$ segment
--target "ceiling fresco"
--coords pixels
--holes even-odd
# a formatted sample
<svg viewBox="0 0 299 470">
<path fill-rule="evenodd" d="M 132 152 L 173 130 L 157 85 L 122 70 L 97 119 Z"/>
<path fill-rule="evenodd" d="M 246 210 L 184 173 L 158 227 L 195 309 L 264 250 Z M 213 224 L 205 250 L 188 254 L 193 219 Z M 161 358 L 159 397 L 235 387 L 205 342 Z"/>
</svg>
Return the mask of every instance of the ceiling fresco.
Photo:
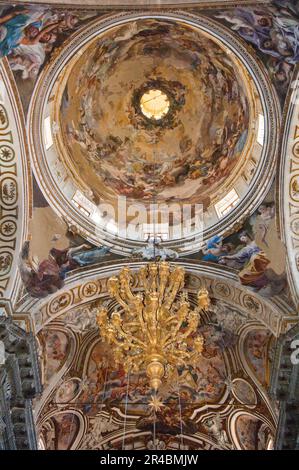
<svg viewBox="0 0 299 470">
<path fill-rule="evenodd" d="M 23 97 L 24 103 L 29 103 L 30 96 L 25 97 L 26 94 L 32 94 L 34 83 L 43 66 L 46 64 L 54 50 L 62 44 L 72 32 L 76 31 L 84 22 L 96 15 L 96 12 L 92 11 L 83 12 L 79 10 L 68 11 L 57 8 L 51 8 L 38 5 L 15 6 L 9 5 L 1 5 L 1 29 L 0 56 L 8 56 L 11 68 L 19 80 L 23 83 L 25 94 Z"/>
<path fill-rule="evenodd" d="M 265 441 L 267 441 L 267 433 L 269 435 L 269 431 L 263 422 L 256 417 L 248 415 L 241 415 L 237 418 L 236 425 L 236 432 L 241 444 L 241 448 L 245 450 L 252 450 L 265 448 Z"/>
<path fill-rule="evenodd" d="M 103 35 L 87 48 L 70 71 L 62 97 L 58 117 L 62 143 L 66 148 L 73 167 L 93 195 L 93 200 L 108 200 L 114 196 L 120 195 L 139 200 L 153 200 L 169 202 L 200 202 L 214 194 L 221 184 L 231 176 L 246 157 L 243 152 L 248 138 L 251 113 L 246 85 L 246 73 L 240 62 L 231 56 L 217 43 L 197 30 L 177 22 L 158 20 L 139 20 L 113 29 Z M 163 91 L 169 99 L 169 109 L 166 115 L 158 120 L 148 118 L 141 112 L 140 101 L 144 92 L 155 89 Z"/>
<path fill-rule="evenodd" d="M 250 45 L 251 45 L 258 51 L 259 55 L 266 64 L 274 84 L 282 98 L 285 97 L 288 87 L 292 77 L 292 72 L 299 59 L 298 50 L 298 23 L 299 9 L 297 0 L 273 0 L 270 5 L 260 5 L 250 8 L 240 6 L 234 9 L 212 13 L 213 17 L 225 22 L 230 27 L 242 38 Z"/>
<path fill-rule="evenodd" d="M 19 83 L 23 82 L 22 98 L 27 105 L 31 96 L 25 96 L 32 92 L 34 83 L 41 70 L 54 53 L 56 49 L 61 47 L 68 37 L 89 21 L 109 13 L 106 9 L 90 9 L 86 10 L 73 8 L 72 12 L 59 7 L 26 3 L 27 5 L 1 5 L 1 31 L 0 56 L 8 56 L 12 69 Z M 285 97 L 292 74 L 293 67 L 298 63 L 298 53 L 296 45 L 297 32 L 298 5 L 296 0 L 272 0 L 271 4 L 251 6 L 240 6 L 236 8 L 215 9 L 201 8 L 191 10 L 214 18 L 218 21 L 225 24 L 251 46 L 253 46 L 267 66 L 272 79 L 279 92 Z"/>
<path fill-rule="evenodd" d="M 96 328 L 86 321 L 87 310 L 92 315 L 97 308 L 98 302 L 67 311 L 67 317 L 63 314 L 50 323 L 46 334 L 40 330 L 41 348 L 47 351 L 41 355 L 45 358 L 43 366 L 46 370 L 57 368 L 57 357 L 63 362 L 66 345 L 65 339 L 67 330 L 75 337 L 77 353 L 68 354 L 66 368 L 61 361 L 58 382 L 46 385 L 46 392 L 38 419 L 41 439 L 46 449 L 76 448 L 81 449 L 150 449 L 154 441 L 162 448 L 196 449 L 205 448 L 231 449 L 240 448 L 258 449 L 273 437 L 274 409 L 265 391 L 268 379 L 259 385 L 259 376 L 272 359 L 269 344 L 273 338 L 266 330 L 260 329 L 243 314 L 236 311 L 232 315 L 228 306 L 214 304 L 204 317 L 198 329 L 205 339 L 203 355 L 196 367 L 180 368 L 165 381 L 158 393 L 158 402 L 153 401 L 152 391 L 148 388 L 146 376 L 142 374 L 128 374 L 121 368 L 116 368 L 108 347 L 102 343 Z M 77 317 L 76 327 L 67 321 L 71 317 Z M 246 362 L 250 364 L 255 360 L 255 369 L 246 369 Z M 222 323 L 222 317 L 226 315 L 226 324 Z M 251 345 L 248 351 L 247 342 Z M 259 362 L 260 357 L 264 362 Z"/>
<path fill-rule="evenodd" d="M 275 205 L 272 188 L 256 212 L 248 219 L 240 223 L 238 229 L 226 237 L 215 235 L 193 254 L 180 259 L 194 259 L 205 262 L 234 270 L 238 276 L 239 282 L 251 291 L 268 298 L 280 296 L 288 300 L 290 296 L 287 283 L 286 268 L 285 248 L 277 233 L 277 229 L 275 221 Z M 63 288 L 69 274 L 79 269 L 86 268 L 120 258 L 111 253 L 106 246 L 95 247 L 85 241 L 75 228 L 60 225 L 48 226 L 49 247 L 45 247 L 38 239 L 26 242 L 20 255 L 19 268 L 24 287 L 29 295 L 36 298 L 43 298 Z M 142 250 L 133 250 L 131 254 L 131 260 L 151 260 L 155 256 L 161 259 L 179 259 L 180 251 L 166 249 L 159 245 L 155 247 L 150 243 Z M 52 218 L 48 219 L 52 224 Z M 41 257 L 37 256 L 40 252 Z"/>
<path fill-rule="evenodd" d="M 60 97 L 54 108 L 55 138 L 59 149 L 63 146 L 59 160 L 64 160 L 70 172 L 85 182 L 85 192 L 94 203 L 105 193 L 105 201 L 114 195 L 125 195 L 146 201 L 160 197 L 164 202 L 180 201 L 209 202 L 221 188 L 221 180 L 226 184 L 232 177 L 240 177 L 240 167 L 247 158 L 244 151 L 250 134 L 250 116 L 259 99 L 253 100 L 247 73 L 238 59 L 227 51 L 223 45 L 194 28 L 175 21 L 143 19 L 110 29 L 85 48 L 64 71 L 57 96 Z M 94 247 L 78 225 L 71 224 L 67 217 L 57 218 L 42 196 L 38 184 L 34 183 L 34 216 L 31 222 L 30 231 L 32 235 L 24 245 L 20 255 L 19 268 L 25 291 L 34 297 L 42 298 L 62 288 L 69 272 L 109 260 L 113 251 L 114 240 L 108 236 L 102 246 Z M 229 239 L 216 235 L 203 246 L 195 245 L 192 251 L 200 259 L 239 270 L 241 283 L 269 298 L 286 290 L 284 249 L 277 235 L 275 221 L 274 194 L 269 205 L 261 206 L 251 218 L 237 224 L 239 230 Z M 163 89 L 169 101 L 169 108 L 165 116 L 155 122 L 143 114 L 140 105 L 142 96 L 150 89 Z M 150 259 L 154 255 L 153 247 L 149 245 L 140 250 L 133 246 L 126 250 L 131 257 Z M 157 251 L 160 257 L 175 259 L 183 255 L 183 245 L 171 250 L 161 246 Z M 149 190 L 137 195 L 139 182 Z M 39 236 L 41 225 L 46 243 L 41 243 Z M 14 72 L 21 93 L 20 73 Z M 247 237 L 240 239 L 241 228 L 247 231 Z M 174 152 L 171 162 L 164 156 Z M 159 151 L 163 161 L 157 161 Z M 199 147 L 204 147 L 204 156 Z"/>
<path fill-rule="evenodd" d="M 267 363 L 271 348 L 271 341 L 270 336 L 271 336 L 267 330 L 252 330 L 247 336 L 245 342 L 245 348 L 248 352 L 247 360 L 249 365 L 253 370 L 257 378 L 261 384 L 265 385 L 269 379 L 269 371 Z"/>
<path fill-rule="evenodd" d="M 62 366 L 65 362 L 67 358 L 69 341 L 67 336 L 64 332 L 52 330 L 53 329 L 45 330 L 39 339 L 43 348 L 43 360 L 45 364 L 44 371 L 44 381 L 46 385 L 48 383 L 55 373 L 57 373 Z"/>
<path fill-rule="evenodd" d="M 272 188 L 268 195 L 255 213 L 242 224 L 239 231 L 225 238 L 216 235 L 207 242 L 200 254 L 202 260 L 223 265 L 237 270 L 241 284 L 248 286 L 250 289 L 264 296 L 269 297 L 280 294 L 286 289 L 287 285 L 285 257 L 285 248 L 277 233 L 275 218 L 275 205 Z"/>
<path fill-rule="evenodd" d="M 88 449 L 93 450 L 266 450 L 275 448 L 280 408 L 271 391 L 271 380 L 280 338 L 298 323 L 298 243 L 299 164 L 297 146 L 299 137 L 298 96 L 294 99 L 299 71 L 299 8 L 297 0 L 274 0 L 269 3 L 198 5 L 167 8 L 104 8 L 84 5 L 73 7 L 33 4 L 0 4 L 0 316 L 9 315 L 21 329 L 36 337 L 43 393 L 32 401 L 40 450 Z M 116 308 L 108 293 L 108 277 L 117 275 L 124 265 L 135 271 L 148 262 L 166 260 L 187 270 L 184 292 L 195 306 L 197 290 L 207 289 L 212 303 L 201 316 L 197 333 L 204 337 L 203 353 L 194 366 L 178 367 L 163 383 L 156 397 L 150 388 L 145 373 L 127 373 L 121 365 L 115 366 L 110 348 L 101 339 L 97 319 L 98 307 Z M 115 207 L 123 196 L 131 203 L 143 203 L 148 217 L 153 203 L 203 205 L 203 237 L 169 236 L 176 221 L 175 214 L 158 236 L 155 219 L 147 218 L 142 236 L 119 235 L 111 229 L 111 219 L 101 211 L 101 226 L 94 211 L 104 202 Z M 141 290 L 136 276 L 130 280 L 135 294 Z M 124 215 L 119 207 L 114 223 Z M 190 219 L 193 225 L 196 217 L 192 208 Z M 7 315 L 2 300 L 10 305 Z"/>
</svg>

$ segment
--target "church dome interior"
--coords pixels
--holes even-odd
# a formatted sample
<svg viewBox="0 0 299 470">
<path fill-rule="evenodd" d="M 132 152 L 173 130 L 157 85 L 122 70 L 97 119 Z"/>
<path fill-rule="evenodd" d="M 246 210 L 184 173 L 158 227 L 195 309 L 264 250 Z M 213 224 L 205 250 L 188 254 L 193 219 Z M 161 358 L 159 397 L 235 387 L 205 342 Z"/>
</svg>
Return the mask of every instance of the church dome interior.
<svg viewBox="0 0 299 470">
<path fill-rule="evenodd" d="M 44 1 L 0 2 L 0 265 L 0 450 L 99 450 L 102 463 L 120 463 L 105 460 L 107 455 L 128 455 L 137 451 L 195 452 L 214 450 L 298 450 L 299 443 L 299 158 L 298 43 L 299 8 L 297 0 L 281 0 L 233 2 L 229 0 L 195 1 L 87 1 L 67 0 L 65 4 Z"/>
<path fill-rule="evenodd" d="M 243 151 L 248 139 L 252 109 L 249 103 L 246 80 L 238 71 L 243 67 L 237 60 L 233 61 L 219 45 L 204 35 L 191 28 L 175 22 L 159 20 L 140 20 L 112 29 L 89 45 L 67 73 L 68 77 L 59 103 L 57 121 L 62 134 L 58 137 L 60 146 L 66 147 L 70 162 L 76 168 L 87 188 L 94 192 L 97 197 L 112 197 L 116 195 L 123 195 L 133 199 L 151 200 L 156 193 L 157 200 L 170 201 L 198 200 L 215 193 L 227 178 L 225 174 L 212 177 L 214 165 L 218 164 L 218 170 L 225 167 L 225 156 L 230 150 L 234 154 L 227 168 L 227 175 L 235 174 L 238 160 L 245 162 Z M 149 93 L 159 90 L 166 104 L 166 109 L 159 119 L 146 113 L 146 106 L 158 100 Z M 82 134 L 78 133 L 77 129 L 82 129 Z M 228 144 L 230 149 L 223 147 Z"/>
</svg>

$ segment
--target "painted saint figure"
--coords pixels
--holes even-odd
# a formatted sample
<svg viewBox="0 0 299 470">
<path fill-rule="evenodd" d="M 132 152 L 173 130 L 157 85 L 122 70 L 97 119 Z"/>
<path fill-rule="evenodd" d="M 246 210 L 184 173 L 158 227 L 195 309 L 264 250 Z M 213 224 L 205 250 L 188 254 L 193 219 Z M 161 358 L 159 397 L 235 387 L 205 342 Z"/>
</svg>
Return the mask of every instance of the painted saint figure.
<svg viewBox="0 0 299 470">
<path fill-rule="evenodd" d="M 87 266 L 98 263 L 111 249 L 105 246 L 92 248 L 86 244 L 81 245 L 77 247 L 60 250 L 53 248 L 50 250 L 49 257 L 38 264 L 34 263 L 29 254 L 29 248 L 30 244 L 27 240 L 24 244 L 19 257 L 19 269 L 22 281 L 28 292 L 31 296 L 41 298 L 53 293 L 62 288 L 64 284 L 64 280 L 68 272 L 79 267 Z"/>
</svg>

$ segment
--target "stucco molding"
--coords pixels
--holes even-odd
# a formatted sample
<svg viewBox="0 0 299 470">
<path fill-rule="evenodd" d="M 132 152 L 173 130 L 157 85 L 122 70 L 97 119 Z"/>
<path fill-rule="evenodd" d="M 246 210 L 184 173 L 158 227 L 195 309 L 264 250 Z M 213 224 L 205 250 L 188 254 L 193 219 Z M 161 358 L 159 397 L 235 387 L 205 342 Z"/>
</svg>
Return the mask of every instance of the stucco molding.
<svg viewBox="0 0 299 470">
<path fill-rule="evenodd" d="M 3 118 L 0 127 L 0 191 L 1 195 L 0 214 L 0 297 L 9 297 L 14 304 L 20 284 L 20 278 L 17 266 L 19 252 L 23 243 L 27 236 L 28 223 L 32 208 L 30 165 L 28 157 L 28 149 L 25 128 L 25 122 L 22 107 L 14 79 L 6 58 L 0 60 L 0 109 Z"/>
<path fill-rule="evenodd" d="M 286 247 L 287 254 L 286 261 L 288 280 L 293 300 L 298 314 L 299 300 L 299 197 L 299 80 L 299 66 L 297 66 L 290 89 L 289 95 L 287 100 L 288 106 L 288 110 L 285 119 L 283 135 L 280 154 L 278 182 L 277 186 L 279 206 L 278 208 L 280 232 L 282 240 Z"/>
<path fill-rule="evenodd" d="M 190 293 L 195 292 L 202 287 L 206 287 L 212 297 L 244 312 L 252 319 L 258 320 L 270 330 L 276 337 L 280 335 L 287 324 L 289 313 L 284 311 L 271 300 L 262 297 L 250 291 L 239 283 L 237 273 L 232 270 L 225 270 L 218 265 L 213 266 L 204 262 L 195 262 L 184 260 L 183 262 L 178 261 L 174 264 L 184 266 L 186 273 L 186 287 Z M 70 273 L 66 280 L 65 287 L 54 294 L 44 299 L 36 299 L 29 296 L 24 297 L 18 306 L 18 316 L 29 311 L 36 333 L 53 319 L 57 318 L 72 308 L 77 307 L 96 300 L 108 298 L 107 289 L 107 281 L 109 277 L 118 273 L 124 265 L 129 266 L 134 271 L 145 265 L 145 262 L 134 262 L 127 260 L 121 260 L 98 265 L 88 269 L 80 269 Z M 137 277 L 136 279 L 136 288 L 138 288 Z"/>
</svg>

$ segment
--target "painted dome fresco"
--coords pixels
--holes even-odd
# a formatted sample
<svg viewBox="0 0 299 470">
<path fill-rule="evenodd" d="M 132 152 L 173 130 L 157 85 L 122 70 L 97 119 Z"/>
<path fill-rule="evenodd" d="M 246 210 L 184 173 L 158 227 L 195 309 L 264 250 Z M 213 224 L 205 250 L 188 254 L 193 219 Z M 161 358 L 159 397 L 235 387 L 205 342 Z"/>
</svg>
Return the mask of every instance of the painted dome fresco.
<svg viewBox="0 0 299 470">
<path fill-rule="evenodd" d="M 112 250 L 119 253 L 129 253 L 134 243 L 143 244 L 152 223 L 150 207 L 156 204 L 156 216 L 167 245 L 171 249 L 184 238 L 182 252 L 190 253 L 197 249 L 197 237 L 208 240 L 211 236 L 231 230 L 240 215 L 254 213 L 254 195 L 265 192 L 269 185 L 268 177 L 274 164 L 276 112 L 274 96 L 264 84 L 267 78 L 260 63 L 252 60 L 245 47 L 235 47 L 233 38 L 213 24 L 193 15 L 186 17 L 180 13 L 172 15 L 123 15 L 112 20 L 99 19 L 73 37 L 62 54 L 57 54 L 43 71 L 36 86 L 29 114 L 32 130 L 30 137 L 34 151 L 34 162 L 37 178 L 49 197 L 55 193 L 53 201 L 56 211 L 72 225 L 77 226 L 88 239 L 97 245 L 106 242 L 107 233 L 113 236 Z M 189 212 L 184 223 L 184 209 L 188 206 Z M 122 213 L 126 216 L 126 226 L 123 230 Z M 36 138 L 41 129 L 43 138 Z"/>
<path fill-rule="evenodd" d="M 67 156 L 68 164 L 80 178 L 82 184 L 90 189 L 96 199 L 100 197 L 109 198 L 120 195 L 137 200 L 150 200 L 154 197 L 167 202 L 179 200 L 209 204 L 210 197 L 225 181 L 234 179 L 240 167 L 245 161 L 245 150 L 249 139 L 251 107 L 246 72 L 240 62 L 209 36 L 188 25 L 164 19 L 140 19 L 111 29 L 100 36 L 88 46 L 68 71 L 64 89 L 56 109 L 60 130 L 59 143 Z"/>
</svg>

